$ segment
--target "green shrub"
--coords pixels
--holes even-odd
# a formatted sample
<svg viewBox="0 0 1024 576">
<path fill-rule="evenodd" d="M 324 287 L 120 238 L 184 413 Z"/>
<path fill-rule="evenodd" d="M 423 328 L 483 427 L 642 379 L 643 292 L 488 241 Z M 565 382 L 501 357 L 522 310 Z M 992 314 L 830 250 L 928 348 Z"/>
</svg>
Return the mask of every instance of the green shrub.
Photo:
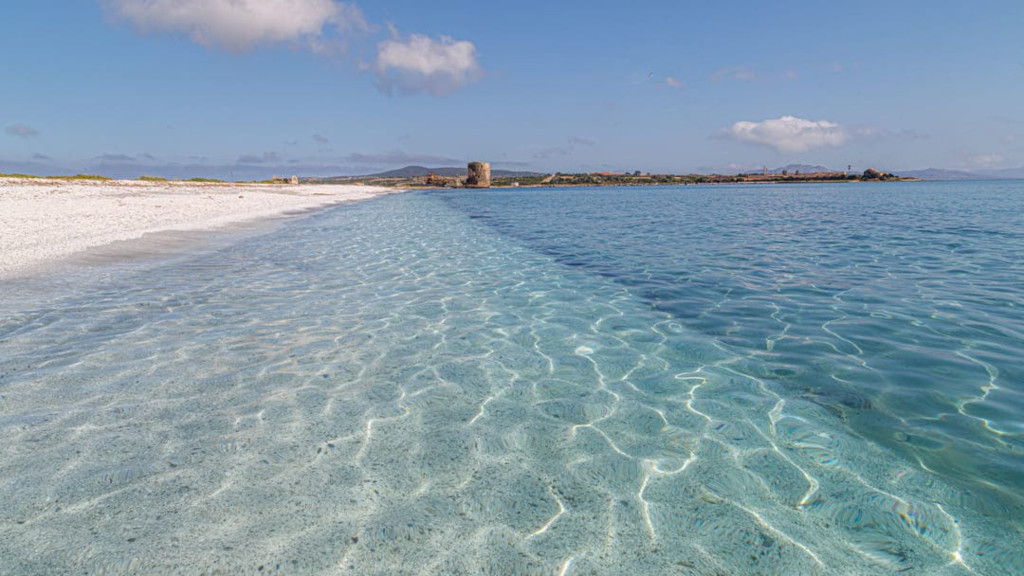
<svg viewBox="0 0 1024 576">
<path fill-rule="evenodd" d="M 97 175 L 83 174 L 79 174 L 72 176 L 54 176 L 50 178 L 65 180 L 79 180 L 102 181 L 109 181 L 113 179 L 111 178 Z"/>
</svg>

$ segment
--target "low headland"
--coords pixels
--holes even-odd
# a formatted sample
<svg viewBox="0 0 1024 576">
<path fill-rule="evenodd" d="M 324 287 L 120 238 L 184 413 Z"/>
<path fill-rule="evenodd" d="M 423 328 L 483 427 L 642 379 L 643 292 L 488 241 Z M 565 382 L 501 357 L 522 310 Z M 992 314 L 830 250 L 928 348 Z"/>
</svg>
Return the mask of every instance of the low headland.
<svg viewBox="0 0 1024 576">
<path fill-rule="evenodd" d="M 635 172 L 552 173 L 548 174 L 497 170 L 493 172 L 489 187 L 495 188 L 512 187 L 569 187 L 693 185 L 722 184 L 772 184 L 919 181 L 915 178 L 904 177 L 873 169 L 868 169 L 862 172 L 824 171 L 805 172 L 793 171 L 722 174 L 658 174 Z M 376 186 L 410 188 L 459 188 L 468 187 L 465 171 L 455 168 L 441 168 L 433 169 L 416 166 L 410 166 L 405 168 L 373 175 L 324 178 L 303 178 L 302 182 L 322 184 L 346 184 L 357 183 Z"/>
</svg>

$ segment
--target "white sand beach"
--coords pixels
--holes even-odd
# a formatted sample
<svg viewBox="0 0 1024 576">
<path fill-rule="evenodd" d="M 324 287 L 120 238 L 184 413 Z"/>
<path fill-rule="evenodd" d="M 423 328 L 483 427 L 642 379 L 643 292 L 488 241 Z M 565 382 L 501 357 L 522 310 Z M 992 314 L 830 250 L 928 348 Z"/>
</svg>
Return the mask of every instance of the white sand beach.
<svg viewBox="0 0 1024 576">
<path fill-rule="evenodd" d="M 341 203 L 368 199 L 397 190 L 370 186 L 239 184 L 177 182 L 60 180 L 48 179 L 0 178 L 0 279 L 26 275 L 80 252 L 120 241 L 131 240 L 156 232 L 205 230 L 281 216 Z"/>
</svg>

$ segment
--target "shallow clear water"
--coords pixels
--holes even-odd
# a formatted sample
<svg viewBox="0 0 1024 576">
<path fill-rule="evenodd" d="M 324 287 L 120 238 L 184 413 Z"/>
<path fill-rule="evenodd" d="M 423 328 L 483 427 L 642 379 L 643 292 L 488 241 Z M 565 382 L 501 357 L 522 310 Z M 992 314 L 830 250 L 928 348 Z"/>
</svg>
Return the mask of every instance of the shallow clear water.
<svg viewBox="0 0 1024 576">
<path fill-rule="evenodd" d="M 1020 183 L 498 191 L 400 195 L 329 210 L 219 250 L 167 261 L 72 273 L 57 286 L 9 285 L 0 307 L 0 574 L 1022 574 L 1024 567 L 1024 187 Z"/>
</svg>

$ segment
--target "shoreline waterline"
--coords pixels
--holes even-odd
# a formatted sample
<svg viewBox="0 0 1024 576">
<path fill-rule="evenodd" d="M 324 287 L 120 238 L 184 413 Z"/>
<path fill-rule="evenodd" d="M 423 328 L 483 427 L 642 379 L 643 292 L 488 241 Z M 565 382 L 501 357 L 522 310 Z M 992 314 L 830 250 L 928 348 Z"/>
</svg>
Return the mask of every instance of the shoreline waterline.
<svg viewBox="0 0 1024 576">
<path fill-rule="evenodd" d="M 405 190 L 370 186 L 306 185 L 271 185 L 265 184 L 35 179 L 0 178 L 0 281 L 36 277 L 84 260 L 114 261 L 118 258 L 131 258 L 134 253 L 177 253 L 195 247 L 205 233 L 230 231 L 301 215 L 339 204 L 370 199 L 381 195 L 399 193 Z M 191 235 L 191 239 L 175 249 L 175 242 Z"/>
</svg>

